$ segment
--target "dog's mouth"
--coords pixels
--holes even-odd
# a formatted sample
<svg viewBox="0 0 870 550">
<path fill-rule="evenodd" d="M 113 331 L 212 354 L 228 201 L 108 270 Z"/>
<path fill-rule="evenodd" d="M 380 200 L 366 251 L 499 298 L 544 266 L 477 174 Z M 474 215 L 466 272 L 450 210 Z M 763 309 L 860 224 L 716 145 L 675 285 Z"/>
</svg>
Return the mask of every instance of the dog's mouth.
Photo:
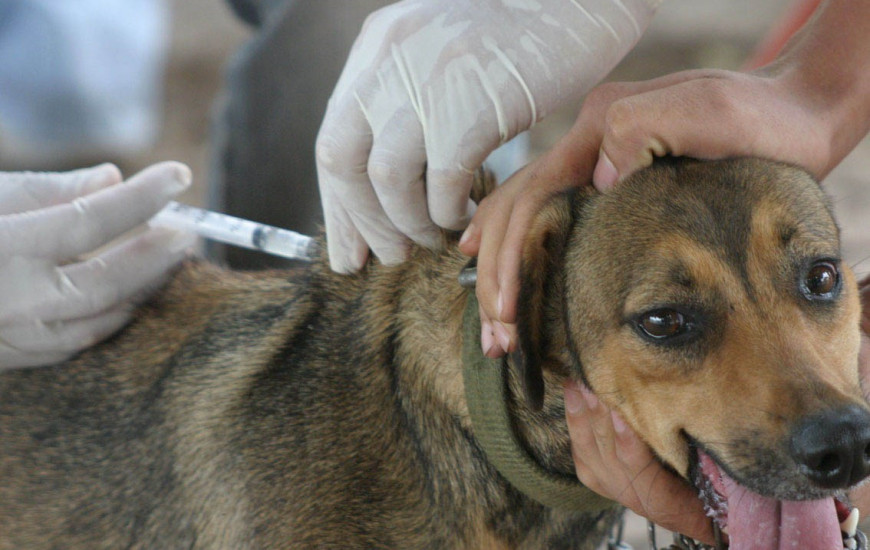
<svg viewBox="0 0 870 550">
<path fill-rule="evenodd" d="M 764 550 L 794 548 L 820 550 L 834 549 L 867 550 L 867 538 L 857 529 L 858 511 L 835 496 L 816 500 L 796 501 L 779 500 L 755 493 L 741 485 L 729 476 L 710 455 L 697 448 L 697 465 L 694 469 L 694 481 L 708 514 L 730 538 L 730 550 Z"/>
</svg>

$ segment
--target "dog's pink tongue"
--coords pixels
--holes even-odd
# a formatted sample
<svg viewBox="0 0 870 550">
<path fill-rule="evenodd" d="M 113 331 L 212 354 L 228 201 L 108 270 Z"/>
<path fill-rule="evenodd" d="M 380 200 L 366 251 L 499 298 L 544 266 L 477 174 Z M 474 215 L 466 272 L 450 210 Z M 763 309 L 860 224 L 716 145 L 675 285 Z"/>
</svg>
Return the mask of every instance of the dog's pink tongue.
<svg viewBox="0 0 870 550">
<path fill-rule="evenodd" d="M 789 549 L 812 550 L 830 550 L 844 548 L 838 517 L 833 498 L 811 501 L 780 501 L 754 493 L 734 481 L 713 464 L 720 479 L 712 479 L 715 488 L 727 498 L 727 530 L 730 540 L 730 550 L 784 550 Z M 705 457 L 708 461 L 703 470 L 708 470 L 713 461 Z"/>
<path fill-rule="evenodd" d="M 730 550 L 763 550 L 808 549 L 829 550 L 843 548 L 843 542 L 833 498 L 814 501 L 779 501 L 756 494 L 735 484 L 728 496 L 728 531 L 731 543 Z"/>
</svg>

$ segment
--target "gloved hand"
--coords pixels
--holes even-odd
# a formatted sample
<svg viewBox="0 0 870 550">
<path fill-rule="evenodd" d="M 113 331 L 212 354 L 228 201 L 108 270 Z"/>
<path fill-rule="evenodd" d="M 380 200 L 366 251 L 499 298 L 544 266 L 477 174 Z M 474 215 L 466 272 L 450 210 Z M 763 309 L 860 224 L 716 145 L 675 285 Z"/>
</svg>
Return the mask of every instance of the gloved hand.
<svg viewBox="0 0 870 550">
<path fill-rule="evenodd" d="M 317 165 L 332 269 L 342 272 L 353 271 L 365 264 L 369 246 L 384 263 L 395 263 L 405 258 L 408 238 L 428 247 L 440 243 L 437 226 L 457 230 L 466 227 L 474 208 L 468 197 L 473 173 L 493 149 L 525 130 L 566 101 L 576 99 L 605 75 L 637 41 L 660 0 L 404 0 L 372 14 L 364 25 L 331 98 L 317 142 Z"/>
<path fill-rule="evenodd" d="M 0 173 L 0 369 L 44 365 L 58 362 L 112 334 L 128 321 L 132 308 L 131 303 L 161 282 L 169 270 L 185 257 L 196 237 L 165 229 L 152 229 L 108 247 L 86 260 L 81 257 L 147 220 L 172 198 L 190 185 L 191 175 L 187 167 L 178 163 L 163 163 L 150 167 L 122 184 L 119 169 L 109 164 L 66 173 Z"/>
</svg>

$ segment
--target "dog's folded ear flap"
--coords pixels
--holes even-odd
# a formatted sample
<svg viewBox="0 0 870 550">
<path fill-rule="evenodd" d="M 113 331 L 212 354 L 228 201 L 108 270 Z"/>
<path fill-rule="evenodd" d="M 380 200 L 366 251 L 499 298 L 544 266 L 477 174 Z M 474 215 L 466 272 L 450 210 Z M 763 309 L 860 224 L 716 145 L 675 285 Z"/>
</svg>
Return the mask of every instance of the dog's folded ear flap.
<svg viewBox="0 0 870 550">
<path fill-rule="evenodd" d="M 540 410 L 543 405 L 544 393 L 543 366 L 547 358 L 550 341 L 548 317 L 554 314 L 553 300 L 560 302 L 561 278 L 565 247 L 573 225 L 571 194 L 565 193 L 554 197 L 537 216 L 523 246 L 520 277 L 521 285 L 517 314 L 519 349 L 511 357 L 512 363 L 519 369 L 528 405 L 534 410 Z"/>
</svg>

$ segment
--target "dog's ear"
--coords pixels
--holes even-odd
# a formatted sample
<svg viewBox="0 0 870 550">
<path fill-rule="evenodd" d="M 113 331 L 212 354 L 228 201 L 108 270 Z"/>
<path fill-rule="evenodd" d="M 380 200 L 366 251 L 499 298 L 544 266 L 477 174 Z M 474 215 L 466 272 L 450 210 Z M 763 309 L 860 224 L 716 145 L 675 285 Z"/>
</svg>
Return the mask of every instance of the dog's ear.
<svg viewBox="0 0 870 550">
<path fill-rule="evenodd" d="M 552 320 L 559 323 L 559 319 L 551 319 L 561 306 L 561 282 L 565 247 L 573 225 L 572 206 L 572 194 L 564 193 L 554 197 L 536 218 L 523 246 L 520 277 L 521 285 L 517 314 L 517 325 L 519 341 L 519 348 L 511 357 L 513 363 L 519 371 L 528 405 L 534 410 L 540 410 L 543 405 L 544 394 L 543 367 L 547 359 L 551 335 L 547 333 Z"/>
</svg>

